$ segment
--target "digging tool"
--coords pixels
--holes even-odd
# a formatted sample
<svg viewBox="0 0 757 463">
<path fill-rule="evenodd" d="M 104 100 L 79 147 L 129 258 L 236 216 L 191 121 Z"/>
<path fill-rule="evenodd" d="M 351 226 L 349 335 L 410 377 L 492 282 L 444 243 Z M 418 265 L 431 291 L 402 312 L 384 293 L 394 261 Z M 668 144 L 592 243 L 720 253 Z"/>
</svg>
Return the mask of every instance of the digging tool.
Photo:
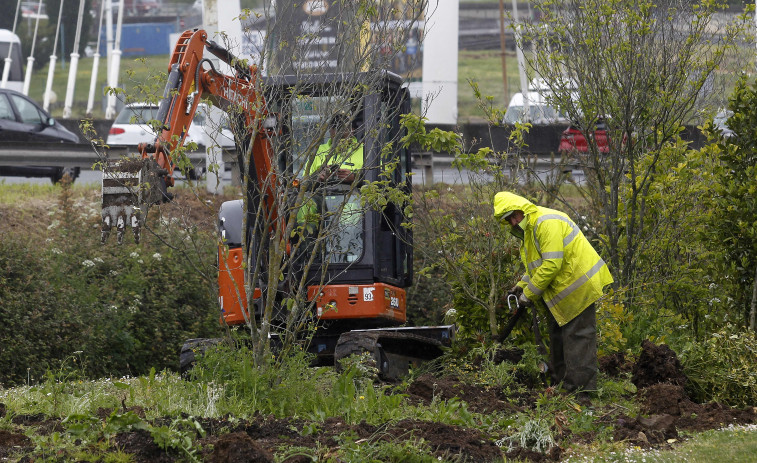
<svg viewBox="0 0 757 463">
<path fill-rule="evenodd" d="M 503 343 L 509 336 L 516 324 L 527 308 L 527 306 L 519 303 L 518 296 L 512 293 L 507 296 L 508 309 L 513 314 L 507 323 L 504 329 L 497 340 Z M 531 324 L 539 354 L 546 358 L 547 354 L 547 350 L 538 327 L 537 317 L 535 305 L 533 305 Z M 549 361 L 544 360 L 539 363 L 539 369 L 543 375 L 553 369 Z"/>
<path fill-rule="evenodd" d="M 519 304 L 517 295 L 510 293 L 507 297 L 508 308 L 513 315 L 509 319 L 504 329 L 497 340 L 502 343 L 507 339 L 514 328 L 517 322 L 526 310 L 526 306 Z M 514 308 L 512 307 L 514 302 Z"/>
</svg>

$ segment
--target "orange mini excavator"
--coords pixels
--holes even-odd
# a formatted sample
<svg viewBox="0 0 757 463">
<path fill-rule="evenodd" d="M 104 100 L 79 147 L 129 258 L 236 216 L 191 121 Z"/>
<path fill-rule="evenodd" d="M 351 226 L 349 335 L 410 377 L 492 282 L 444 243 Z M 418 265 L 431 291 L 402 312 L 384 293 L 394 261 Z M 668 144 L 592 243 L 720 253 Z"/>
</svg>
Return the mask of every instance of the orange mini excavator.
<svg viewBox="0 0 757 463">
<path fill-rule="evenodd" d="M 208 40 L 205 30 L 183 32 L 170 59 L 168 79 L 156 119 L 161 130 L 154 143 L 139 145 L 141 158 L 107 162 L 103 176 L 102 241 L 115 225 L 120 243 L 128 225 L 138 241 L 148 205 L 171 199 L 167 189 L 173 185 L 177 148 L 181 145 L 201 99 L 209 100 L 228 114 L 234 132 L 246 198 L 222 204 L 219 214 L 219 296 L 222 324 L 234 326 L 261 319 L 267 309 L 264 297 L 272 291 L 283 293 L 300 283 L 319 327 L 306 346 L 323 364 L 363 350 L 371 354 L 383 377 L 399 377 L 411 364 L 438 356 L 454 334 L 453 326 L 406 327 L 406 289 L 412 282 L 412 234 L 402 207 L 388 201 L 379 208 L 363 207 L 355 186 L 377 182 L 411 192 L 411 158 L 409 149 L 399 142 L 405 134 L 399 119 L 411 110 L 408 92 L 400 77 L 390 72 L 261 76 L 255 66 L 246 66 L 227 50 Z M 328 147 L 338 143 L 327 138 L 335 120 L 341 120 L 353 144 L 348 150 L 362 153 L 362 161 L 353 163 L 360 177 L 349 185 L 334 180 L 313 181 L 309 171 L 326 163 L 334 172 L 345 165 L 330 165 Z M 273 235 L 284 242 L 289 255 L 286 265 L 251 265 L 268 259 L 266 243 L 271 243 Z M 193 358 L 192 349 L 202 344 L 204 340 L 189 340 L 182 350 L 182 368 L 188 367 Z M 230 67 L 234 75 L 221 73 L 205 55 L 206 51 Z M 330 227 L 331 233 L 321 235 L 302 232 L 312 226 L 317 231 Z M 285 302 L 275 309 L 286 319 Z M 316 223 L 304 218 L 316 210 Z M 296 186 L 283 195 L 281 185 Z M 244 283 L 254 293 L 248 299 Z"/>
</svg>

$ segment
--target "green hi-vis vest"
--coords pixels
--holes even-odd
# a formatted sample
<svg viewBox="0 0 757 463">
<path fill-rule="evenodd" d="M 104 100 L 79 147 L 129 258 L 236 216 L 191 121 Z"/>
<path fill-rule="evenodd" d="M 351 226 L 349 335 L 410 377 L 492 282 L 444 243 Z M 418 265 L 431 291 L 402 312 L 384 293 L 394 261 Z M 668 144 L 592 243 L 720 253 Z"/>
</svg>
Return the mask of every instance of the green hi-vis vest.
<svg viewBox="0 0 757 463">
<path fill-rule="evenodd" d="M 499 217 L 510 211 L 521 210 L 526 215 L 520 225 L 522 232 L 515 228 L 511 229 L 511 233 L 522 240 L 520 254 L 527 271 L 518 284 L 530 300 L 542 298 L 559 325 L 563 326 L 577 316 L 586 308 L 602 296 L 604 287 L 612 283 L 613 279 L 606 265 L 574 222 L 563 212 L 535 205 L 523 197 L 507 192 L 499 192 L 494 197 L 494 216 Z"/>
<path fill-rule="evenodd" d="M 331 139 L 326 143 L 320 145 L 310 168 L 310 173 L 318 172 L 324 164 L 333 165 L 338 165 L 340 169 L 355 171 L 363 168 L 364 158 L 364 154 L 363 143 L 358 143 L 357 138 L 353 137 L 344 141 L 338 145 L 336 150 L 332 150 L 332 146 Z M 345 153 L 340 153 L 343 144 Z M 346 151 L 350 151 L 347 155 Z"/>
</svg>

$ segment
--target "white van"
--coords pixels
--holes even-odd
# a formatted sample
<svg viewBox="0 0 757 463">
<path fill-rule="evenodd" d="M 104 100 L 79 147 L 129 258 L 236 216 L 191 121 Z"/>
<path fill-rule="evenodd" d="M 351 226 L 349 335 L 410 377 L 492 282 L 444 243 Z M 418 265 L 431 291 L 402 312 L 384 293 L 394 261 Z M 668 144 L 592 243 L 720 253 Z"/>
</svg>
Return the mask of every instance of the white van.
<svg viewBox="0 0 757 463">
<path fill-rule="evenodd" d="M 567 118 L 556 109 L 548 104 L 543 93 L 535 91 L 528 91 L 525 98 L 520 92 L 514 94 L 511 99 L 504 117 L 503 124 L 513 124 L 517 122 L 529 122 L 533 124 L 542 125 L 567 122 Z M 525 112 L 526 102 L 528 107 L 528 113 Z"/>
<path fill-rule="evenodd" d="M 8 77 L 6 88 L 20 92 L 23 90 L 24 73 L 22 57 L 21 44 L 19 37 L 12 32 L 6 29 L 0 29 L 0 78 L 2 77 L 6 63 L 6 60 L 9 56 L 9 50 L 11 50 L 10 59 L 11 57 L 11 66 Z"/>
</svg>

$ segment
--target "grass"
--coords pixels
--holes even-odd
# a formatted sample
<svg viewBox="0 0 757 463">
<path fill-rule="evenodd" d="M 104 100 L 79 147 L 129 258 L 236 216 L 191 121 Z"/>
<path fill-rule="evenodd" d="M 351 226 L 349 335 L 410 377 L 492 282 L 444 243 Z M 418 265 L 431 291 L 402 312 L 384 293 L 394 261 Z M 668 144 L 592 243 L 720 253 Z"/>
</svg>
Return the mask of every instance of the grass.
<svg viewBox="0 0 757 463">
<path fill-rule="evenodd" d="M 51 183 L 30 183 L 8 184 L 0 180 L 0 204 L 9 205 L 16 205 L 24 201 L 35 198 L 44 199 L 48 199 L 54 194 L 56 186 Z"/>
<path fill-rule="evenodd" d="M 497 50 L 467 51 L 463 50 L 459 53 L 458 76 L 458 107 L 460 122 L 475 119 L 480 113 L 468 79 L 476 80 L 483 95 L 492 97 L 492 104 L 496 107 L 504 110 L 508 102 L 505 97 L 502 81 L 501 53 Z M 137 58 L 124 56 L 121 61 L 122 75 L 122 83 L 128 95 L 133 95 L 140 84 L 151 81 L 151 77 L 166 71 L 169 55 L 157 55 Z M 87 103 L 93 62 L 93 58 L 80 58 L 75 86 L 73 112 L 74 117 L 84 117 Z M 51 114 L 55 117 L 61 117 L 65 98 L 70 63 L 66 60 L 65 69 L 60 59 L 57 61 L 52 88 L 57 98 L 51 105 Z M 104 117 L 101 101 L 106 80 L 106 72 L 105 57 L 101 57 L 99 67 L 93 112 L 95 118 Z M 30 86 L 30 97 L 42 103 L 47 79 L 48 67 L 35 69 Z M 507 53 L 508 97 L 519 90 L 519 82 L 517 62 L 513 53 Z M 162 86 L 158 87 L 156 93 L 162 92 Z"/>
<path fill-rule="evenodd" d="M 158 55 L 137 58 L 131 57 L 121 57 L 121 76 L 122 84 L 128 94 L 132 94 L 139 85 L 150 81 L 150 77 L 167 71 L 168 55 Z M 93 58 L 80 58 L 78 65 L 78 70 L 75 84 L 73 112 L 73 117 L 84 117 L 88 98 L 93 62 Z M 62 62 L 58 59 L 54 74 L 52 89 L 56 96 L 56 102 L 51 104 L 51 115 L 55 117 L 62 117 L 70 64 L 67 59 L 64 69 Z M 42 103 L 47 80 L 48 67 L 40 69 L 35 68 L 31 81 L 29 96 L 36 101 Z M 103 117 L 101 101 L 103 97 L 103 90 L 106 83 L 106 64 L 105 57 L 100 57 L 98 79 L 96 86 L 93 113 L 95 118 Z M 162 93 L 162 86 L 158 91 Z"/>
<path fill-rule="evenodd" d="M 465 403 L 457 399 L 432 401 L 429 405 L 412 404 L 399 395 L 392 395 L 388 386 L 376 386 L 352 369 L 336 374 L 332 369 L 308 368 L 303 357 L 294 357 L 292 361 L 252 368 L 242 359 L 219 358 L 212 362 L 218 370 L 202 378 L 186 380 L 173 373 L 151 373 L 146 376 L 89 380 L 80 375 L 74 354 L 68 367 L 48 373 L 41 383 L 0 390 L 0 400 L 6 407 L 7 415 L 0 419 L 0 429 L 19 432 L 19 427 L 12 424 L 12 416 L 42 414 L 63 419 L 66 430 L 53 439 L 36 433 L 32 427 L 24 431 L 37 445 L 35 456 L 65 453 L 72 457 L 78 439 L 103 445 L 80 450 L 96 453 L 99 458 L 128 458 L 102 442 L 102 435 L 130 429 L 125 420 L 131 420 L 122 407 L 135 407 L 144 412 L 144 424 L 157 440 L 158 429 L 157 422 L 183 421 L 178 417 L 223 417 L 229 414 L 236 419 L 250 419 L 271 414 L 279 418 L 291 417 L 303 420 L 303 432 L 319 433 L 326 418 L 335 416 L 354 424 L 363 422 L 379 426 L 407 419 L 437 422 L 477 429 L 488 439 L 499 440 L 513 434 L 511 428 L 526 429 L 529 422 L 553 423 L 556 416 L 568 417 L 573 432 L 600 430 L 591 444 L 572 444 L 564 453 L 565 462 L 633 462 L 694 463 L 715 461 L 750 462 L 757 451 L 757 425 L 733 427 L 690 435 L 671 443 L 672 448 L 647 450 L 616 442 L 600 431 L 608 426 L 590 411 L 576 406 L 568 397 L 540 395 L 535 409 L 512 413 L 496 412 L 481 414 L 468 411 Z M 346 434 L 340 437 L 343 447 L 326 453 L 340 452 L 349 461 L 364 461 L 365 453 L 396 456 L 389 461 L 435 461 L 429 458 L 414 459 L 413 443 L 399 439 L 372 449 L 368 443 L 362 449 L 349 443 L 356 438 Z M 300 452 L 312 455 L 320 450 L 281 447 L 276 451 L 278 458 Z M 103 424 L 98 417 L 98 409 L 113 409 L 122 415 L 113 415 Z M 597 407 L 616 403 L 622 396 L 611 394 L 597 400 Z M 196 451 L 196 442 L 183 448 L 190 455 Z M 475 367 L 476 371 L 492 367 L 486 363 Z M 579 420 L 587 421 L 580 428 L 576 427 Z"/>
<path fill-rule="evenodd" d="M 641 463 L 651 462 L 660 463 L 707 463 L 715 461 L 731 462 L 736 463 L 754 461 L 754 457 L 757 453 L 757 425 L 733 426 L 724 429 L 707 431 L 697 434 L 682 442 L 673 442 L 673 449 L 663 450 L 644 450 L 637 447 L 627 448 L 617 448 L 610 446 L 601 450 L 591 450 L 583 454 L 577 454 L 564 461 L 573 463 L 582 462 L 602 463 L 606 462 Z"/>
<path fill-rule="evenodd" d="M 477 107 L 478 102 L 475 98 L 469 80 L 475 81 L 478 85 L 482 95 L 492 97 L 491 103 L 494 107 L 504 111 L 507 107 L 510 97 L 515 93 L 520 91 L 520 87 L 517 60 L 514 53 L 507 53 L 506 58 L 508 93 L 506 98 L 503 84 L 501 54 L 499 50 L 464 51 L 459 51 L 458 76 L 458 113 L 459 121 L 475 120 L 482 113 Z"/>
</svg>

